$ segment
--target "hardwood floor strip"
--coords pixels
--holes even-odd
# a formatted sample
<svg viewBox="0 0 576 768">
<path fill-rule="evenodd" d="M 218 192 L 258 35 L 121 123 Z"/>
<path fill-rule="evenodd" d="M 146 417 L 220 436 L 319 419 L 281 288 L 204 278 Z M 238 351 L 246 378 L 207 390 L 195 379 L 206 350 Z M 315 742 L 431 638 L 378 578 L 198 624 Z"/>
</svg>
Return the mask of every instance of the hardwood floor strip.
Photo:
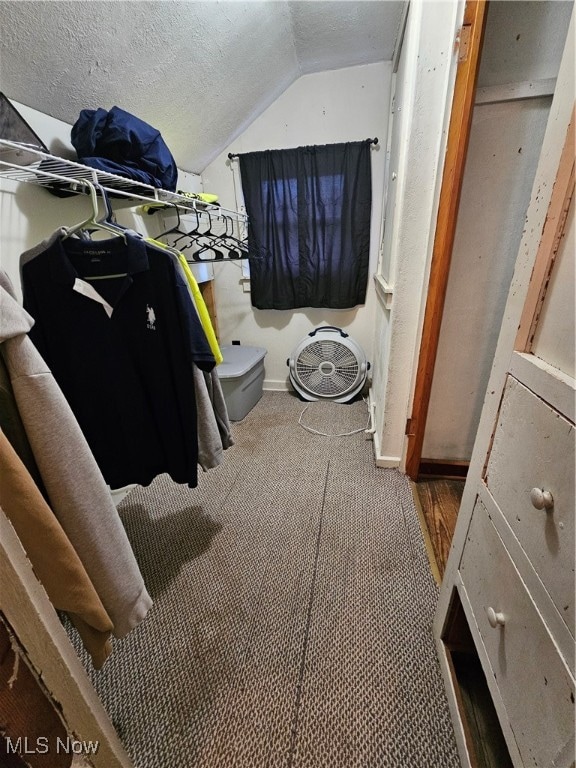
<svg viewBox="0 0 576 768">
<path fill-rule="evenodd" d="M 438 563 L 437 554 L 431 538 L 428 521 L 420 499 L 416 483 L 411 480 L 411 485 L 414 502 L 418 515 L 420 525 L 433 578 L 439 586 L 442 580 L 442 575 L 439 570 Z"/>
<path fill-rule="evenodd" d="M 458 480 L 435 479 L 416 483 L 416 491 L 424 517 L 439 572 L 441 578 L 444 572 L 449 553 L 464 485 L 464 481 Z"/>
</svg>

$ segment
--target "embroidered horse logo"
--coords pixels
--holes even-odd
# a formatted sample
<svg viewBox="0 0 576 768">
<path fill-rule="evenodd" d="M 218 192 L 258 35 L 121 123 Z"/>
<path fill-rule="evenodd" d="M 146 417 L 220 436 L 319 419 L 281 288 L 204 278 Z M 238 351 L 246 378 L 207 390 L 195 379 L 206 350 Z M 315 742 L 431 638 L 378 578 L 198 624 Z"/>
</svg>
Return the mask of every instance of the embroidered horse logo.
<svg viewBox="0 0 576 768">
<path fill-rule="evenodd" d="M 146 309 L 147 317 L 147 328 L 152 330 L 156 330 L 155 325 L 156 318 L 155 313 L 153 308 L 147 305 Z"/>
</svg>

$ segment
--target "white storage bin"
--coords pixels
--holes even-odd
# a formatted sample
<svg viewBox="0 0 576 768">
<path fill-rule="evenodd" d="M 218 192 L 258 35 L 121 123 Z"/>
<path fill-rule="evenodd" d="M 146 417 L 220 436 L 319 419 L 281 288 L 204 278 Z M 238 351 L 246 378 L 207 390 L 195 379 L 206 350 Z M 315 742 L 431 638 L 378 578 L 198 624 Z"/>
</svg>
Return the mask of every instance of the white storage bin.
<svg viewBox="0 0 576 768">
<path fill-rule="evenodd" d="M 241 421 L 255 405 L 261 397 L 264 377 L 264 360 L 267 350 L 263 348 L 238 345 L 222 345 L 221 350 L 224 361 L 217 367 L 230 421 Z"/>
</svg>

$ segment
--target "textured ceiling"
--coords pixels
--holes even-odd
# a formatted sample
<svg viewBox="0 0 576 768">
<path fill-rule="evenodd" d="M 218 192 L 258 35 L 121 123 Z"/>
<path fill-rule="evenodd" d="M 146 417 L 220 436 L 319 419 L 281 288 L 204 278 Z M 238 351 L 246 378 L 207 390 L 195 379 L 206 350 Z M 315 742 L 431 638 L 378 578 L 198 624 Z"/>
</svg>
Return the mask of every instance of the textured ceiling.
<svg viewBox="0 0 576 768">
<path fill-rule="evenodd" d="M 404 3 L 387 0 L 338 1 L 326 0 L 282 1 L 155 0 L 151 2 L 115 0 L 80 0 L 48 2 L 0 0 L 0 88 L 9 98 L 69 123 L 74 123 L 81 109 L 110 108 L 116 104 L 158 128 L 181 168 L 198 173 L 291 84 L 302 74 L 391 59 Z"/>
</svg>

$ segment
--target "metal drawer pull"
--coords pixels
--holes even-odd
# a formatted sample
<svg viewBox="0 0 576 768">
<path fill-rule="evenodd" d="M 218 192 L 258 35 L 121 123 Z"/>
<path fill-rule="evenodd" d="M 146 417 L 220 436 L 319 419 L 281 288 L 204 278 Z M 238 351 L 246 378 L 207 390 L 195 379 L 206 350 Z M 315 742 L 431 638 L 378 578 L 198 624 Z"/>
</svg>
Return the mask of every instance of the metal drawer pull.
<svg viewBox="0 0 576 768">
<path fill-rule="evenodd" d="M 553 497 L 551 492 L 540 488 L 533 488 L 530 493 L 530 497 L 532 505 L 539 510 L 543 509 L 548 510 L 552 509 L 554 505 Z"/>
<path fill-rule="evenodd" d="M 487 607 L 487 615 L 489 623 L 492 628 L 496 628 L 498 626 L 504 626 L 506 619 L 505 614 L 501 612 L 497 612 L 491 607 Z"/>
</svg>

